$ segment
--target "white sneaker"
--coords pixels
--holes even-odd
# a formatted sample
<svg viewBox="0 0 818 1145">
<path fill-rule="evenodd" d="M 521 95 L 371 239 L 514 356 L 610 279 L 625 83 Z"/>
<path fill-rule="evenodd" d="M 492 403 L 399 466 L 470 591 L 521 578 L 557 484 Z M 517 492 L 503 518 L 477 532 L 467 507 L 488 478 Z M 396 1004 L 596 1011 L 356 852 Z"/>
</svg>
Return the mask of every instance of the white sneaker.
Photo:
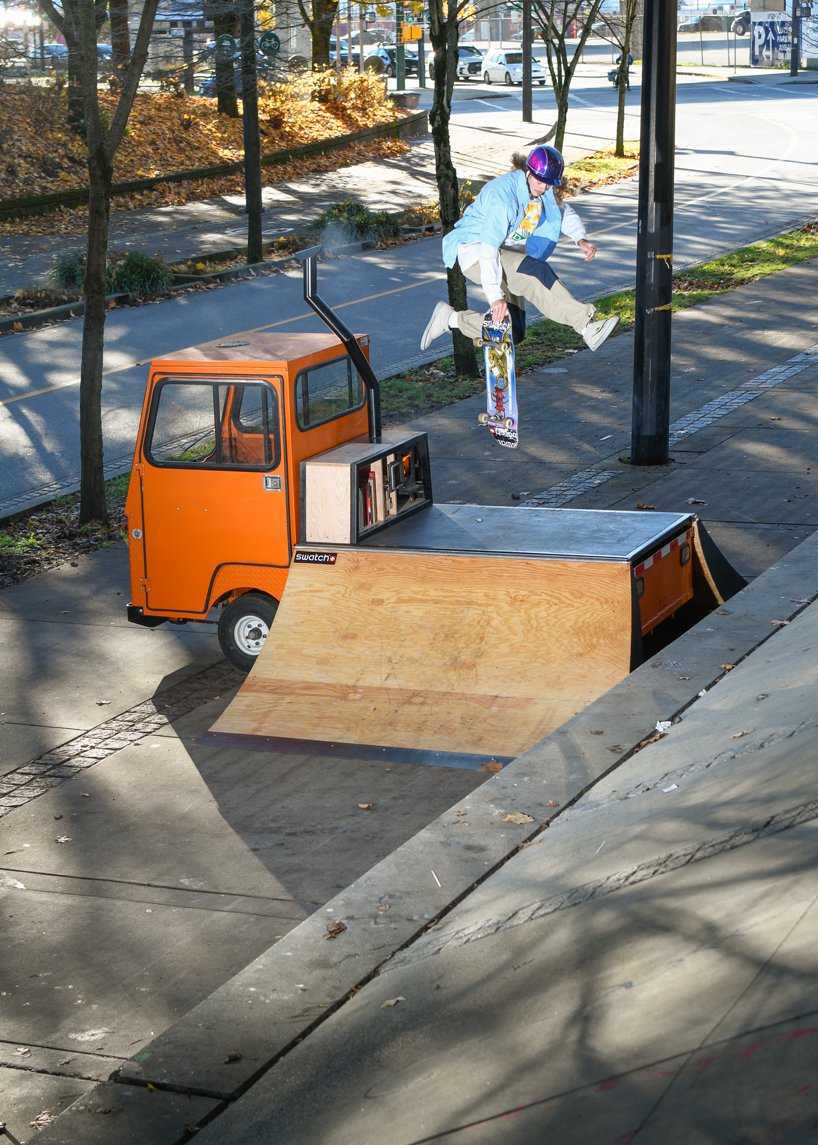
<svg viewBox="0 0 818 1145">
<path fill-rule="evenodd" d="M 595 321 L 590 321 L 580 333 L 591 351 L 595 351 L 600 347 L 613 331 L 619 322 L 619 316 L 614 316 L 607 319 Z"/>
<path fill-rule="evenodd" d="M 420 344 L 421 351 L 428 349 L 432 342 L 444 334 L 449 328 L 449 317 L 456 312 L 448 303 L 440 302 L 436 305 L 430 320 L 423 333 Z"/>
</svg>

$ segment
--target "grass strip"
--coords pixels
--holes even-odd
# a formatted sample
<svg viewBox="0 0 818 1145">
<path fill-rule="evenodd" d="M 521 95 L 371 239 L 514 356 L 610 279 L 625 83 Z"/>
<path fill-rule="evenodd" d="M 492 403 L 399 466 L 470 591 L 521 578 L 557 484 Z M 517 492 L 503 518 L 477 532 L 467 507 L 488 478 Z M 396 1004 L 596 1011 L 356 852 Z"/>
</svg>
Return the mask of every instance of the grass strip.
<svg viewBox="0 0 818 1145">
<path fill-rule="evenodd" d="M 818 221 L 805 227 L 747 247 L 674 275 L 673 310 L 678 311 L 753 282 L 809 259 L 818 257 Z M 382 411 L 385 424 L 392 425 L 429 413 L 483 391 L 484 378 L 468 379 L 456 377 L 452 356 L 445 356 L 429 365 L 406 371 L 381 383 Z M 567 352 L 585 349 L 584 340 L 570 328 L 543 319 L 529 324 L 525 340 L 516 348 L 516 367 L 518 375 L 543 367 L 564 357 Z M 620 317 L 619 334 L 632 328 L 635 318 L 635 291 L 625 291 L 597 300 L 597 318 L 605 318 L 615 314 Z"/>
</svg>

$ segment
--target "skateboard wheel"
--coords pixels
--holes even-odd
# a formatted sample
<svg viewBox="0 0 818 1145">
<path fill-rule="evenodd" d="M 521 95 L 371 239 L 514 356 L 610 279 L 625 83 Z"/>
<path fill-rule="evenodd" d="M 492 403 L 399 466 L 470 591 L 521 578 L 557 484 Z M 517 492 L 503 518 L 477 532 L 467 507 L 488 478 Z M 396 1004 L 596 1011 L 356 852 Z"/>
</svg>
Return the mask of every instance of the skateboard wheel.
<svg viewBox="0 0 818 1145">
<path fill-rule="evenodd" d="M 510 418 L 506 418 L 501 422 L 505 429 L 509 429 L 513 428 L 514 424 L 514 420 Z"/>
<path fill-rule="evenodd" d="M 487 424 L 489 420 L 489 415 L 486 413 L 482 413 L 478 415 L 478 422 L 483 425 Z"/>
</svg>

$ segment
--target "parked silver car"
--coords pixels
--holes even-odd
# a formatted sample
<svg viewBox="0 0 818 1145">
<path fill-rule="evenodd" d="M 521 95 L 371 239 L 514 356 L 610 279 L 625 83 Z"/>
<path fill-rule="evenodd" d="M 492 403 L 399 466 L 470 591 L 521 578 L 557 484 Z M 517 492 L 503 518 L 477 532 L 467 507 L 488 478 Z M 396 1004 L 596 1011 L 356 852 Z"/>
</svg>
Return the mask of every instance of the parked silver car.
<svg viewBox="0 0 818 1145">
<path fill-rule="evenodd" d="M 507 85 L 522 84 L 523 76 L 523 54 L 521 49 L 496 49 L 488 52 L 483 60 L 483 80 L 487 84 L 494 82 L 503 82 Z M 546 73 L 536 58 L 532 58 L 531 73 L 533 82 L 543 86 L 546 82 Z"/>
</svg>

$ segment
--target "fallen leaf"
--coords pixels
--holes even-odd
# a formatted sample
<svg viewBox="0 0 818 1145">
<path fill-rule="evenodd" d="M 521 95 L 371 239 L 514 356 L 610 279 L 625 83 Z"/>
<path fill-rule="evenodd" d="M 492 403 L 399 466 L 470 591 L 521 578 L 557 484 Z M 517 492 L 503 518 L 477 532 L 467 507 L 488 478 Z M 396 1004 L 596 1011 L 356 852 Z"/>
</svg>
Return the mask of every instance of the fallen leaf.
<svg viewBox="0 0 818 1145">
<path fill-rule="evenodd" d="M 79 795 L 82 797 L 90 797 L 90 793 L 80 792 L 79 791 Z"/>
<path fill-rule="evenodd" d="M 785 626 L 790 624 L 790 621 L 786 620 L 773 620 L 769 622 L 775 626 Z"/>
<path fill-rule="evenodd" d="M 761 693 L 756 696 L 756 702 L 762 701 L 770 696 L 769 695 L 768 693 Z"/>
<path fill-rule="evenodd" d="M 59 820 L 63 818 L 63 817 L 62 813 L 58 813 L 54 815 L 54 820 Z"/>
<path fill-rule="evenodd" d="M 692 505 L 702 505 L 706 504 L 706 501 L 700 499 L 694 498 L 688 498 L 685 503 Z"/>
<path fill-rule="evenodd" d="M 677 677 L 678 680 L 688 680 L 693 679 L 691 678 L 693 677 L 689 676 L 682 675 Z"/>
<path fill-rule="evenodd" d="M 387 911 L 391 908 L 391 904 L 385 903 L 379 903 L 374 905 L 376 910 L 383 912 Z"/>
<path fill-rule="evenodd" d="M 604 734 L 604 730 L 592 730 L 591 729 L 590 734 L 598 736 Z"/>
<path fill-rule="evenodd" d="M 552 801 L 548 801 L 546 805 L 549 807 L 555 808 L 560 806 L 561 804 L 557 801 L 550 800 Z"/>
<path fill-rule="evenodd" d="M 16 1056 L 22 1056 L 20 1057 L 30 1056 L 31 1052 L 30 1048 L 26 1047 L 17 1047 L 14 1052 Z"/>
<path fill-rule="evenodd" d="M 328 923 L 324 937 L 326 939 L 334 939 L 339 934 L 347 929 L 346 925 L 339 920 L 335 920 Z"/>
<path fill-rule="evenodd" d="M 502 821 L 517 824 L 521 824 L 533 822 L 535 821 L 533 817 L 526 814 L 517 812 L 517 813 L 506 814 L 502 816 Z"/>
<path fill-rule="evenodd" d="M 71 841 L 71 837 L 67 835 L 63 835 L 56 838 L 55 841 L 58 843 L 63 844 Z"/>
<path fill-rule="evenodd" d="M 728 671 L 732 670 L 735 666 L 736 665 L 730 664 L 722 664 L 721 663 L 720 668 L 726 671 Z"/>
<path fill-rule="evenodd" d="M 385 1001 L 380 1008 L 384 1009 L 393 1007 L 399 1003 L 406 1000 L 405 996 L 399 996 L 395 998 Z"/>
<path fill-rule="evenodd" d="M 648 504 L 644 503 L 637 503 L 636 508 L 639 510 L 655 510 L 655 505 Z"/>
<path fill-rule="evenodd" d="M 228 1053 L 224 1060 L 224 1064 L 226 1064 L 237 1061 L 242 1060 L 243 1055 L 239 1052 L 234 1051 L 229 1053 Z"/>
<path fill-rule="evenodd" d="M 99 706 L 104 706 L 108 705 L 113 701 L 107 700 L 99 700 L 95 702 Z"/>
<path fill-rule="evenodd" d="M 479 765 L 479 769 L 484 771 L 496 773 L 502 770 L 503 764 L 495 760 L 491 760 L 489 763 L 481 764 Z"/>
<path fill-rule="evenodd" d="M 373 808 L 373 804 L 371 803 L 359 803 L 358 806 L 361 809 L 371 809 Z"/>
<path fill-rule="evenodd" d="M 511 499 L 514 500 L 520 500 L 520 494 L 516 493 L 512 493 L 511 495 Z"/>
<path fill-rule="evenodd" d="M 778 421 L 783 419 L 779 416 L 770 416 L 769 420 L 774 421 Z"/>
<path fill-rule="evenodd" d="M 734 734 L 729 738 L 736 739 L 741 738 L 751 733 L 756 729 L 750 728 Z"/>
<path fill-rule="evenodd" d="M 29 1123 L 29 1127 L 39 1129 L 44 1128 L 50 1124 L 56 1119 L 56 1115 L 50 1111 L 44 1110 L 33 1120 Z"/>
<path fill-rule="evenodd" d="M 454 814 L 459 817 L 463 817 L 468 813 L 464 810 L 459 810 L 454 812 Z"/>
</svg>

